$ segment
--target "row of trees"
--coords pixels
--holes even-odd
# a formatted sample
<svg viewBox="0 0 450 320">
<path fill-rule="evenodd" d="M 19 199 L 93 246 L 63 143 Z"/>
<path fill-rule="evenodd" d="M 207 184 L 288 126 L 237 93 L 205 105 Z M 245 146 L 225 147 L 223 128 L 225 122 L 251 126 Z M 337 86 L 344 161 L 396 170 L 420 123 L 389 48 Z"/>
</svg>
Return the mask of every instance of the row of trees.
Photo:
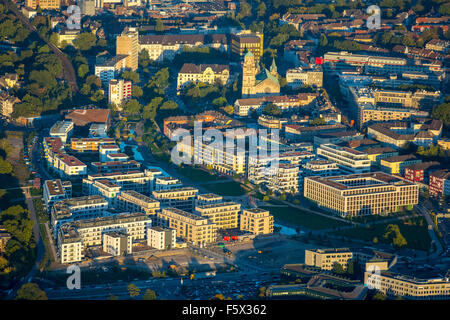
<svg viewBox="0 0 450 320">
<path fill-rule="evenodd" d="M 45 112 L 50 112 L 56 110 L 65 102 L 71 98 L 71 92 L 67 85 L 63 82 L 59 80 L 62 75 L 62 66 L 60 61 L 47 45 L 42 42 L 35 33 L 30 33 L 21 22 L 17 19 L 13 13 L 9 11 L 2 5 L 0 5 L 0 39 L 20 47 L 20 54 L 12 51 L 0 55 L 0 69 L 1 73 L 10 72 L 17 73 L 19 77 L 24 80 L 24 86 L 21 88 L 14 88 L 11 93 L 22 101 L 16 105 L 12 116 L 16 118 L 22 116 L 38 116 Z M 46 35 L 49 28 L 49 18 L 39 15 L 32 21 L 39 33 Z"/>
</svg>

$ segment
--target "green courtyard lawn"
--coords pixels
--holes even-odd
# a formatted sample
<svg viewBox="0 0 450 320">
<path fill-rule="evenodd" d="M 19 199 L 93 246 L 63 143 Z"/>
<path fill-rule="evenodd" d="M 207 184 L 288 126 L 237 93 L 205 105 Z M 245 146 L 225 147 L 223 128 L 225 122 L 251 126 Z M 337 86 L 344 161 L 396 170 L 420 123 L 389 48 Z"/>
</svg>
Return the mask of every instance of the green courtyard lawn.
<svg viewBox="0 0 450 320">
<path fill-rule="evenodd" d="M 336 231 L 332 232 L 332 234 L 351 238 L 354 238 L 370 242 L 376 237 L 380 243 L 389 243 L 383 237 L 386 231 L 386 227 L 390 224 L 398 224 L 401 233 L 407 242 L 406 248 L 428 251 L 430 247 L 431 241 L 427 229 L 427 223 L 423 217 L 419 217 L 417 218 L 408 219 L 405 221 L 399 220 L 395 222 L 390 222 L 374 224 L 370 228 L 364 227 L 360 227 Z"/>
<path fill-rule="evenodd" d="M 178 172 L 194 182 L 207 182 L 216 181 L 220 178 L 219 177 L 213 174 L 211 174 L 201 169 L 196 168 L 192 167 L 177 167 L 179 166 L 175 167 L 175 168 Z"/>
<path fill-rule="evenodd" d="M 219 195 L 224 196 L 241 196 L 245 194 L 246 194 L 246 190 L 242 187 L 240 183 L 233 181 L 226 181 L 228 182 L 218 183 L 213 183 L 201 185 L 210 191 Z"/>
<path fill-rule="evenodd" d="M 348 226 L 349 224 L 344 222 L 318 215 L 291 207 L 287 206 L 262 206 L 261 208 L 268 210 L 274 216 L 276 224 L 277 223 L 283 222 L 313 230 L 329 229 L 337 227 Z"/>
<path fill-rule="evenodd" d="M 379 221 L 396 218 L 401 218 L 407 216 L 417 216 L 416 212 L 412 210 L 413 211 L 403 211 L 399 212 L 391 213 L 387 215 L 381 215 L 375 214 L 366 216 L 356 217 L 350 218 L 351 221 L 361 223 L 369 223 Z"/>
</svg>

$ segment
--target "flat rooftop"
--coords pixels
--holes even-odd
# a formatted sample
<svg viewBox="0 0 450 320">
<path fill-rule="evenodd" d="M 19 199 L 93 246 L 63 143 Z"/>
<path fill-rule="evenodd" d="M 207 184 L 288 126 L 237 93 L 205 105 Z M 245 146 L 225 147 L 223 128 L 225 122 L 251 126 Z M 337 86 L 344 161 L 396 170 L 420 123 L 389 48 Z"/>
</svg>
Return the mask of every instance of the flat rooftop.
<svg viewBox="0 0 450 320">
<path fill-rule="evenodd" d="M 62 186 L 60 178 L 56 180 L 46 180 L 45 183 L 49 192 L 49 193 L 51 196 L 64 195 L 64 190 Z"/>
<path fill-rule="evenodd" d="M 381 172 L 375 172 L 369 173 L 347 175 L 324 177 L 316 176 L 304 177 L 307 179 L 319 182 L 340 190 L 345 190 L 367 188 L 371 188 L 379 186 L 394 185 L 398 186 L 400 185 L 405 186 L 414 184 L 403 179 Z"/>
</svg>

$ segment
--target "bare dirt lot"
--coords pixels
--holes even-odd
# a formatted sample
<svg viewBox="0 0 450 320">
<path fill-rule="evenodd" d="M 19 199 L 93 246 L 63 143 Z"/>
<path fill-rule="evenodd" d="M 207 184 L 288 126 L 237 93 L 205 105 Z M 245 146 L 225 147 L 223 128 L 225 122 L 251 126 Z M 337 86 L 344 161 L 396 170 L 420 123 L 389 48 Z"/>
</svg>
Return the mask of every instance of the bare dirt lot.
<svg viewBox="0 0 450 320">
<path fill-rule="evenodd" d="M 239 262 L 243 262 L 248 264 L 252 264 L 270 269 L 279 270 L 284 264 L 299 263 L 304 263 L 304 253 L 305 249 L 308 249 L 321 247 L 316 244 L 308 243 L 304 243 L 300 241 L 292 239 L 285 236 L 279 235 L 264 239 L 257 239 L 251 243 L 244 243 L 232 245 L 227 245 L 227 248 L 232 251 L 236 258 L 235 263 L 239 265 Z"/>
</svg>

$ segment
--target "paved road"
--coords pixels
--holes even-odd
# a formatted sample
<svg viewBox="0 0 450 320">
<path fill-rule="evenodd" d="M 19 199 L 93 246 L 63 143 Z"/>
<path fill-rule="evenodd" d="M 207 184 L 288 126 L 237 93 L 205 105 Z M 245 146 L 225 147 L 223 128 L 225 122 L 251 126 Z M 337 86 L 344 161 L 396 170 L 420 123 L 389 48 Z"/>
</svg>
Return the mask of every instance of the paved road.
<svg viewBox="0 0 450 320">
<path fill-rule="evenodd" d="M 185 278 L 156 278 L 140 281 L 131 281 L 141 289 L 141 296 L 136 299 L 141 299 L 146 289 L 151 289 L 157 292 L 158 299 L 172 300 L 181 299 L 188 299 L 190 296 L 185 296 L 180 292 L 182 281 L 184 286 L 188 287 L 195 286 L 204 299 L 212 298 L 216 293 L 216 286 L 221 282 L 231 284 L 236 288 L 240 286 L 245 287 L 252 285 L 255 287 L 259 283 L 272 280 L 274 276 L 267 274 L 263 275 L 259 272 L 235 272 L 229 273 L 218 274 L 214 277 L 192 280 Z M 65 287 L 53 288 L 45 288 L 46 293 L 48 298 L 61 300 L 78 299 L 101 300 L 110 298 L 111 293 L 121 299 L 130 299 L 128 291 L 129 282 L 120 282 L 108 284 L 83 286 L 83 277 L 81 273 L 81 290 L 70 290 Z M 252 298 L 252 294 L 245 298 Z"/>
<path fill-rule="evenodd" d="M 36 249 L 37 247 L 36 255 L 36 259 L 35 263 L 29 273 L 24 277 L 14 286 L 12 290 L 8 295 L 6 300 L 13 299 L 16 295 L 21 286 L 31 279 L 34 278 L 39 269 L 39 265 L 45 253 L 45 247 L 43 243 L 40 233 L 39 226 L 32 199 L 32 198 L 29 192 L 29 188 L 23 188 L 26 196 L 26 201 L 28 209 L 30 212 L 30 217 L 34 223 L 33 228 L 33 234 L 36 241 Z"/>
<path fill-rule="evenodd" d="M 417 205 L 418 210 L 422 213 L 426 220 L 428 224 L 428 232 L 432 240 L 432 241 L 436 246 L 436 251 L 431 254 L 428 258 L 435 258 L 439 256 L 443 251 L 443 248 L 434 229 L 434 223 L 427 209 L 423 208 L 421 205 Z"/>
<path fill-rule="evenodd" d="M 78 88 L 76 80 L 76 75 L 73 67 L 70 61 L 67 57 L 61 50 L 51 43 L 49 42 L 37 32 L 37 29 L 30 22 L 17 8 L 15 4 L 8 0 L 2 0 L 5 6 L 10 9 L 25 26 L 32 32 L 36 32 L 39 36 L 50 48 L 59 58 L 61 61 L 63 69 L 63 76 L 71 88 L 74 93 L 78 92 Z"/>
</svg>

